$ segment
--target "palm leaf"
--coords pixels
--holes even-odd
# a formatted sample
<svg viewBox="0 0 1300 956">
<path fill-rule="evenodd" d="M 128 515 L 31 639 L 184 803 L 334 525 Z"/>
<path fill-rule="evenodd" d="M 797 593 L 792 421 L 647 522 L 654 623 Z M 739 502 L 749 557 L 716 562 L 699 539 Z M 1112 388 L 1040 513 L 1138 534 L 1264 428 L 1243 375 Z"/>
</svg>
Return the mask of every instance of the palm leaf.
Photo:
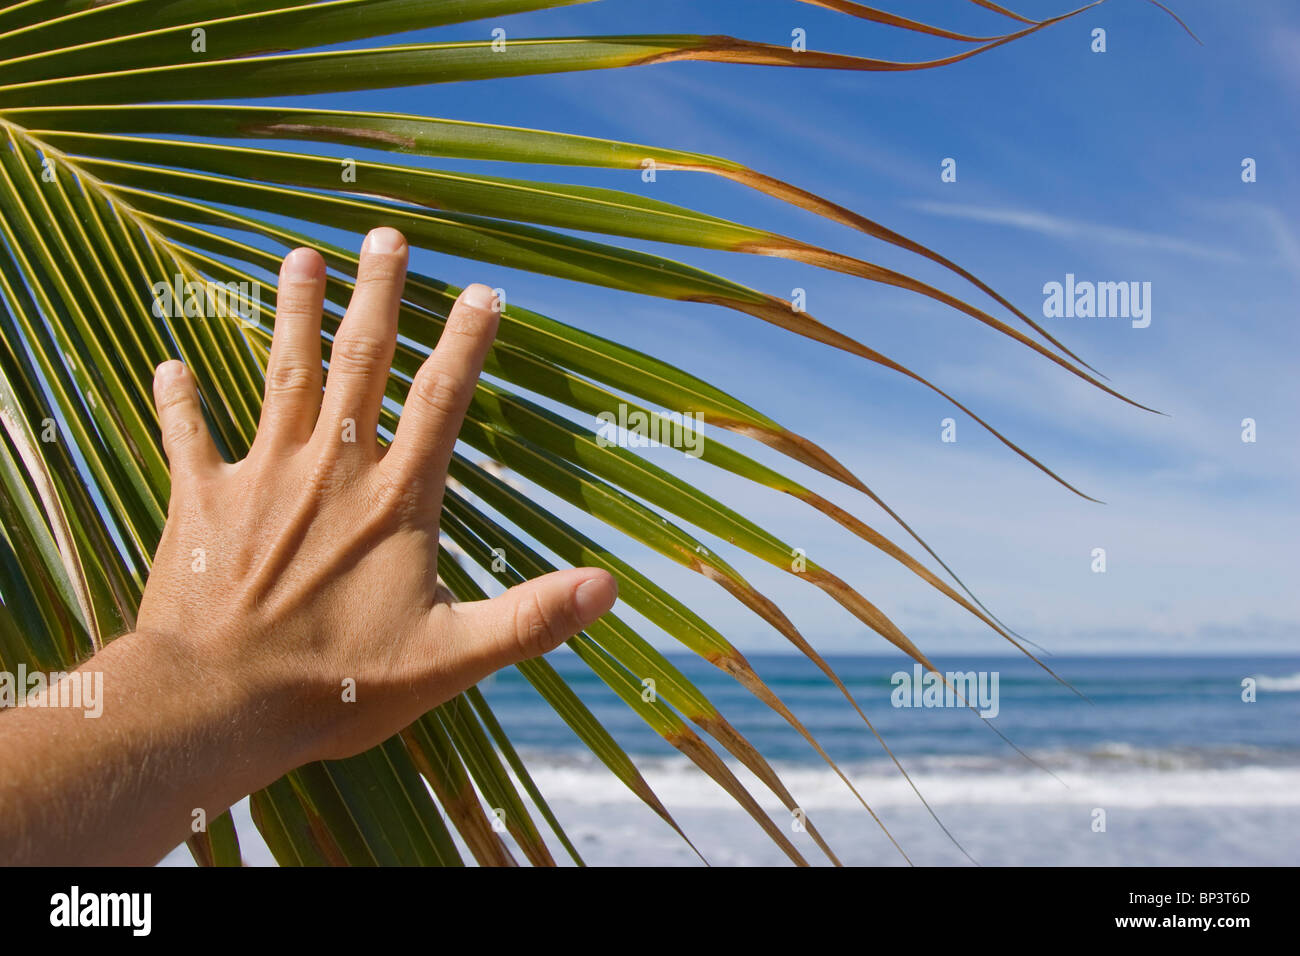
<svg viewBox="0 0 1300 956">
<path fill-rule="evenodd" d="M 772 295 L 672 258 L 623 247 L 618 239 L 781 258 L 905 289 L 979 322 L 1106 393 L 1136 405 L 992 287 L 943 255 L 829 199 L 719 156 L 577 135 L 405 114 L 186 100 L 231 101 L 662 64 L 680 60 L 874 72 L 946 67 L 1043 30 L 1096 4 L 1036 22 L 986 0 L 971 0 L 1012 30 L 973 36 L 845 0 L 801 1 L 963 48 L 918 62 L 782 48 L 728 36 L 666 35 L 567 37 L 355 47 L 375 37 L 569 5 L 581 0 L 116 0 L 28 0 L 0 9 L 0 510 L 0 664 L 67 667 L 131 626 L 164 518 L 170 485 L 149 390 L 153 367 L 176 356 L 195 369 L 212 429 L 224 454 L 242 457 L 255 434 L 274 312 L 272 292 L 248 322 L 155 316 L 154 283 L 264 281 L 288 247 L 315 245 L 330 264 L 324 334 L 332 336 L 352 289 L 357 257 L 314 234 L 322 226 L 358 233 L 389 223 L 425 249 L 681 303 L 721 305 L 884 366 L 950 399 L 940 385 Z M 705 541 L 709 536 L 789 573 L 793 549 L 752 519 L 631 451 L 599 443 L 583 419 L 625 403 L 638 412 L 671 407 L 779 451 L 784 465 L 770 468 L 718 439 L 706 443 L 700 461 L 729 477 L 787 494 L 904 566 L 1030 656 L 1021 639 L 977 600 L 911 527 L 828 451 L 690 372 L 511 302 L 462 432 L 444 508 L 440 577 L 459 600 L 481 598 L 486 576 L 508 585 L 563 565 L 600 565 L 618 578 L 622 602 L 667 636 L 727 673 L 799 733 L 856 795 L 852 781 L 718 628 L 625 559 L 538 502 L 536 488 L 717 584 L 816 664 L 875 733 L 862 706 L 784 612 Z M 582 860 L 482 693 L 473 688 L 357 758 L 303 766 L 251 798 L 254 823 L 282 865 L 462 864 L 462 846 L 479 865 L 553 864 L 547 831 L 576 863 Z M 807 860 L 719 754 L 740 763 L 789 811 L 800 805 L 764 756 L 646 636 L 612 613 L 568 644 L 601 683 L 723 790 L 794 863 Z M 403 164 L 401 155 L 553 167 L 684 170 L 725 178 L 938 264 L 992 304 L 981 306 L 893 269 L 754 226 L 617 190 Z M 546 660 L 517 668 L 588 749 L 662 821 L 691 843 L 624 750 Z M 439 336 L 458 288 L 413 271 L 401 306 L 400 333 L 382 426 L 390 434 L 410 379 Z M 805 467 L 830 476 L 882 508 L 958 587 L 842 505 L 814 492 L 793 473 Z M 811 562 L 797 574 L 928 668 L 931 661 L 876 605 L 829 570 Z M 226 814 L 189 843 L 200 864 L 239 865 L 239 838 Z M 340 155 L 314 152 L 320 145 L 389 151 L 399 162 L 359 161 L 355 183 L 339 179 Z M 1067 481 L 952 398 L 1014 452 L 1074 491 Z M 829 861 L 839 860 L 812 824 L 806 832 Z M 510 469 L 508 482 L 484 465 L 487 458 Z M 654 679 L 660 697 L 644 699 L 642 680 Z"/>
</svg>

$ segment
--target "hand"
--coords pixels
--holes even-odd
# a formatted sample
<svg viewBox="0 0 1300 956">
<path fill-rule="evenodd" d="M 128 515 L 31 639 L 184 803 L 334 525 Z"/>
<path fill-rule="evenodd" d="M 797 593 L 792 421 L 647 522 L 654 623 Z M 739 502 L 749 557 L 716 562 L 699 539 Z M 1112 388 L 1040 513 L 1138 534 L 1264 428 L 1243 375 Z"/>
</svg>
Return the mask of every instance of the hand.
<svg viewBox="0 0 1300 956">
<path fill-rule="evenodd" d="M 261 422 L 248 458 L 233 465 L 223 462 L 205 427 L 194 382 L 180 362 L 164 363 L 155 377 L 155 395 L 173 483 L 168 518 L 139 613 L 138 630 L 157 642 L 184 641 L 255 695 L 293 701 L 293 722 L 302 736 L 288 752 L 299 760 L 349 756 L 375 744 L 501 667 L 550 651 L 611 608 L 617 590 L 612 576 L 595 568 L 558 572 L 519 586 L 494 600 L 456 605 L 437 582 L 438 521 L 449 457 L 498 321 L 491 291 L 481 284 L 468 287 L 453 307 L 438 345 L 414 378 L 394 440 L 386 449 L 377 442 L 377 426 L 393 353 L 408 250 L 400 232 L 381 227 L 363 243 L 355 292 L 333 345 L 323 400 L 320 333 L 326 267 L 320 255 L 306 248 L 292 251 L 283 264 Z M 345 702 L 344 681 L 355 682 L 355 702 Z"/>
<path fill-rule="evenodd" d="M 194 380 L 180 362 L 166 362 L 156 371 L 155 396 L 173 480 L 168 518 L 139 611 L 137 631 L 114 640 L 77 670 L 102 677 L 102 714 L 95 720 L 69 708 L 17 708 L 0 715 L 0 789 L 0 864 L 153 863 L 188 836 L 196 809 L 211 817 L 308 760 L 346 757 L 387 739 L 430 709 L 506 665 L 547 652 L 606 612 L 616 599 L 615 581 L 601 569 L 577 569 L 545 575 L 490 601 L 455 605 L 437 581 L 438 522 L 448 460 L 498 320 L 488 288 L 471 285 L 453 308 L 441 338 L 410 389 L 395 439 L 386 450 L 377 442 L 377 423 L 394 347 L 408 249 L 399 232 L 381 227 L 363 245 L 354 295 L 335 341 L 323 398 L 320 327 L 326 268 L 319 254 L 305 248 L 292 251 L 283 264 L 262 419 L 248 458 L 234 465 L 223 462 L 206 429 Z"/>
</svg>

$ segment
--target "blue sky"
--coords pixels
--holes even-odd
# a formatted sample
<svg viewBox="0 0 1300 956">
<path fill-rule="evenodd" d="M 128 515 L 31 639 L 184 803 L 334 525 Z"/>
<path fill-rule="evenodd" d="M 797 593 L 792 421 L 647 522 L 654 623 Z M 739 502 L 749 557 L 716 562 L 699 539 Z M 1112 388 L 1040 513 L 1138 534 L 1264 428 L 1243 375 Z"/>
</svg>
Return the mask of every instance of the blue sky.
<svg viewBox="0 0 1300 956">
<path fill-rule="evenodd" d="M 728 311 L 603 290 L 416 251 L 415 267 L 461 286 L 475 280 L 506 288 L 512 301 L 656 354 L 724 388 L 833 451 L 905 516 L 1006 622 L 1055 653 L 1294 652 L 1300 621 L 1297 570 L 1297 297 L 1300 293 L 1296 103 L 1300 88 L 1300 9 L 1282 0 L 1172 0 L 1205 46 L 1144 0 L 1111 0 L 1094 11 L 953 67 L 910 73 L 848 73 L 691 63 L 335 96 L 328 103 L 544 128 L 716 153 L 823 194 L 943 252 L 1038 318 L 1045 284 L 1073 273 L 1081 280 L 1151 282 L 1152 325 L 1138 330 L 1122 319 L 1042 319 L 1048 328 L 1132 397 L 1169 413 L 1163 418 L 1125 406 L 973 320 L 913 294 L 778 260 L 644 245 L 783 297 L 804 287 L 811 314 L 901 361 L 954 394 L 1105 506 L 1078 499 L 997 443 L 944 401 L 898 375 Z M 802 27 L 812 48 L 885 58 L 926 59 L 958 50 L 954 44 L 911 36 L 789 0 L 602 2 L 431 31 L 428 38 L 481 39 L 499 25 L 512 37 L 615 33 L 724 33 L 780 44 Z M 879 554 L 796 503 L 664 452 L 655 459 L 697 482 L 861 589 L 927 650 L 989 654 L 1004 650 L 1001 640 Z M 936 265 L 713 177 L 671 172 L 646 185 L 636 173 L 492 166 L 486 171 L 628 189 L 790 235 L 908 272 L 1003 316 L 993 304 Z M 888 646 L 812 587 L 722 549 L 825 652 L 882 651 Z M 714 586 L 589 523 L 582 524 L 685 597 L 746 651 L 781 650 L 785 642 Z M 955 29 L 1002 33 L 1009 22 L 960 0 L 893 3 L 890 10 Z M 903 543 L 907 541 L 865 498 L 793 465 L 780 465 Z M 1015 8 L 1040 18 L 1066 11 L 1069 1 L 1019 0 Z M 758 445 L 727 439 L 770 464 L 783 462 Z M 940 442 L 940 421 L 957 418 L 957 443 Z M 940 161 L 957 160 L 957 182 L 940 182 Z M 1240 421 L 1257 420 L 1258 442 L 1242 443 Z M 1256 159 L 1258 182 L 1241 182 L 1242 158 Z M 1092 573 L 1092 549 L 1107 549 L 1107 573 Z M 1091 32 L 1107 30 L 1107 53 L 1091 52 Z"/>
</svg>

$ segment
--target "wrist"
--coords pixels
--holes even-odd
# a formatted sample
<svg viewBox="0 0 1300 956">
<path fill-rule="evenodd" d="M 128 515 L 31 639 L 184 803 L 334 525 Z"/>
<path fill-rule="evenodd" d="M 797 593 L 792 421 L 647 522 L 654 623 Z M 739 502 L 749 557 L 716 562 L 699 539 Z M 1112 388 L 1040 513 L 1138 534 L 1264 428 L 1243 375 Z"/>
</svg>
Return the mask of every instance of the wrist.
<svg viewBox="0 0 1300 956">
<path fill-rule="evenodd" d="M 194 632 L 164 633 L 139 629 L 112 642 L 101 654 L 112 650 L 126 660 L 126 665 L 146 675 L 146 682 L 132 681 L 133 686 L 153 687 L 159 708 L 176 711 L 176 719 L 197 752 L 207 754 L 219 763 L 203 772 L 238 783 L 235 800 L 274 781 L 307 760 L 313 743 L 303 731 L 301 691 L 286 680 L 276 679 L 270 669 L 253 666 L 247 655 L 240 652 L 241 641 L 217 639 Z"/>
</svg>

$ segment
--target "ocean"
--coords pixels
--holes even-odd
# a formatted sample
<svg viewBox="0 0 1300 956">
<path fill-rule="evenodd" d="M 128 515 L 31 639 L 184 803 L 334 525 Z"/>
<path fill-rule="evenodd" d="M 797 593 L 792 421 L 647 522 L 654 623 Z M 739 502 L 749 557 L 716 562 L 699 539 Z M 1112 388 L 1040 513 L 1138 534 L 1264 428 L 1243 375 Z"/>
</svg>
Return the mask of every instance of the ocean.
<svg viewBox="0 0 1300 956">
<path fill-rule="evenodd" d="M 847 865 L 1094 865 L 1293 865 L 1300 861 L 1300 657 L 1047 657 L 1046 662 L 1084 696 L 1078 696 L 1026 658 L 946 658 L 935 663 L 948 672 L 986 672 L 986 691 L 996 674 L 997 716 L 988 722 L 966 707 L 892 707 L 893 674 L 913 670 L 902 657 L 841 656 L 828 659 L 930 805 L 928 810 L 853 708 L 807 660 L 789 655 L 752 655 L 753 668 L 809 729 L 879 817 L 880 825 L 814 750 L 776 714 L 720 671 L 691 656 L 672 660 L 770 761 L 805 814 Z M 481 687 L 584 861 L 593 865 L 701 865 L 701 857 L 603 767 L 516 671 L 510 668 Z M 705 860 L 714 865 L 780 865 L 786 859 L 771 839 L 718 785 L 654 733 L 571 653 L 549 657 L 628 753 Z M 812 864 L 828 863 L 792 813 L 730 758 L 729 765 Z M 242 806 L 235 811 L 248 864 L 271 864 Z M 163 862 L 184 865 L 189 855 L 182 847 Z M 1247 678 L 1253 683 L 1255 701 L 1243 701 Z"/>
</svg>

